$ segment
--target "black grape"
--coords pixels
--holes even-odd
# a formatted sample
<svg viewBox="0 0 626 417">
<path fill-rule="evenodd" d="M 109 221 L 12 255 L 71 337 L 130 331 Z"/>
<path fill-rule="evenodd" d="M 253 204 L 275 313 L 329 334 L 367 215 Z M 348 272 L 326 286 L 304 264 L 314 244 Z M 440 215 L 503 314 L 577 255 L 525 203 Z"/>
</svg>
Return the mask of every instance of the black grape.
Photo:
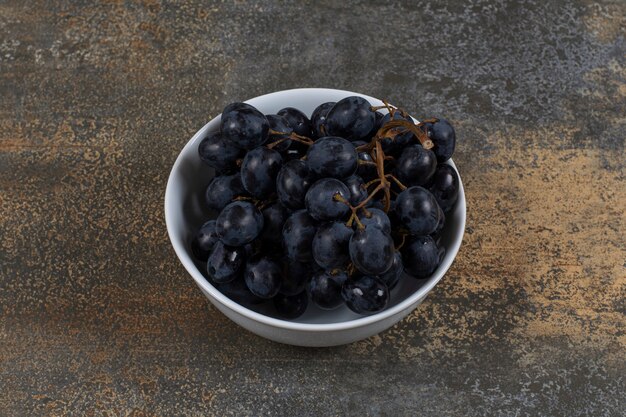
<svg viewBox="0 0 626 417">
<path fill-rule="evenodd" d="M 364 180 L 360 177 L 356 175 L 353 175 L 342 181 L 348 187 L 350 194 L 349 202 L 353 205 L 357 205 L 368 197 L 367 189 L 366 189 Z"/>
<path fill-rule="evenodd" d="M 274 306 L 279 316 L 289 319 L 294 319 L 301 316 L 305 312 L 308 305 L 309 298 L 307 293 L 304 291 L 296 295 L 288 296 L 281 294 L 276 295 L 273 299 Z"/>
<path fill-rule="evenodd" d="M 429 137 L 434 144 L 433 150 L 437 158 L 438 162 L 442 163 L 448 160 L 454 154 L 456 139 L 455 131 L 451 124 L 446 119 L 440 119 L 434 123 L 425 123 L 424 126 Z"/>
<path fill-rule="evenodd" d="M 452 166 L 445 164 L 440 164 L 437 168 L 435 172 L 430 190 L 440 206 L 445 213 L 449 212 L 454 206 L 458 198 L 459 186 L 459 180 L 457 172 Z"/>
<path fill-rule="evenodd" d="M 265 301 L 265 300 L 252 294 L 245 283 L 243 276 L 240 276 L 232 281 L 222 284 L 215 283 L 214 286 L 226 296 L 239 304 L 246 306 L 250 306 L 259 304 Z"/>
<path fill-rule="evenodd" d="M 247 262 L 244 275 L 245 282 L 250 291 L 255 295 L 264 299 L 269 299 L 278 294 L 282 280 L 282 271 L 280 265 L 273 260 L 267 257 L 260 257 L 251 259 Z"/>
<path fill-rule="evenodd" d="M 371 106 L 369 102 L 361 97 L 355 96 L 351 96 L 338 101 L 327 113 L 325 125 L 329 136 L 337 136 L 345 138 L 349 140 L 361 140 L 367 137 L 374 128 L 376 120 L 375 112 L 371 110 Z"/>
<path fill-rule="evenodd" d="M 243 265 L 245 264 L 246 253 L 244 247 L 230 247 L 218 241 L 207 261 L 207 271 L 212 280 L 217 283 L 225 283 L 233 280 L 241 274 Z"/>
<path fill-rule="evenodd" d="M 328 111 L 337 103 L 333 102 L 327 102 L 318 106 L 313 112 L 311 118 L 311 122 L 313 134 L 316 138 L 319 138 L 327 136 L 326 131 L 324 126 L 326 118 Z"/>
<path fill-rule="evenodd" d="M 191 244 L 192 253 L 199 261 L 206 262 L 218 239 L 215 230 L 215 220 L 209 220 L 201 226 L 192 239 Z"/>
<path fill-rule="evenodd" d="M 365 275 L 353 280 L 349 281 L 344 284 L 342 291 L 342 297 L 350 309 L 358 314 L 367 315 L 371 315 L 383 310 L 387 305 L 389 301 L 389 290 L 384 282 L 378 278 Z"/>
<path fill-rule="evenodd" d="M 284 117 L 292 128 L 295 133 L 301 136 L 310 137 L 312 133 L 311 126 L 311 122 L 305 114 L 299 110 L 291 107 L 287 107 L 280 110 L 277 114 Z"/>
<path fill-rule="evenodd" d="M 346 266 L 350 259 L 349 252 L 349 241 L 354 231 L 341 222 L 330 222 L 319 226 L 312 242 L 312 251 L 313 257 L 317 264 L 324 269 L 341 268 Z"/>
<path fill-rule="evenodd" d="M 282 204 L 293 210 L 304 208 L 305 195 L 309 187 L 314 181 L 314 177 L 308 166 L 304 161 L 296 160 L 291 160 L 284 164 L 281 168 L 277 176 L 276 183 L 277 195 Z"/>
<path fill-rule="evenodd" d="M 334 178 L 324 178 L 314 183 L 309 189 L 305 197 L 305 206 L 310 216 L 317 220 L 323 221 L 339 219 L 346 217 L 350 210 L 346 203 L 336 199 L 338 195 L 343 201 L 348 201 L 350 197 L 350 193 L 346 185 Z"/>
<path fill-rule="evenodd" d="M 200 143 L 198 147 L 199 156 L 202 161 L 216 170 L 222 173 L 229 173 L 237 170 L 236 160 L 243 156 L 242 150 L 222 138 L 221 132 L 212 132 L 207 135 Z"/>
<path fill-rule="evenodd" d="M 392 265 L 389 270 L 377 276 L 387 285 L 389 290 L 391 290 L 396 286 L 400 279 L 404 271 L 404 267 L 401 253 L 397 251 L 394 254 L 393 261 Z"/>
<path fill-rule="evenodd" d="M 282 263 L 283 272 L 280 293 L 288 296 L 295 295 L 303 291 L 306 287 L 306 285 L 310 278 L 317 269 L 320 269 L 314 263 L 297 261 L 287 258 L 285 258 Z"/>
<path fill-rule="evenodd" d="M 319 177 L 324 178 L 329 177 L 341 179 L 349 177 L 355 173 L 358 165 L 358 156 L 356 150 L 352 144 L 345 139 L 338 137 L 325 137 L 316 141 L 309 149 L 307 153 L 307 162 L 310 169 Z"/>
<path fill-rule="evenodd" d="M 427 235 L 433 233 L 436 229 L 439 222 L 440 213 L 438 205 L 433 195 L 427 190 L 418 186 L 407 188 L 396 197 L 395 212 L 402 223 L 412 235 Z"/>
<path fill-rule="evenodd" d="M 368 208 L 359 213 L 359 219 L 366 228 L 371 226 L 380 228 L 384 233 L 389 234 L 391 233 L 391 222 L 387 214 L 382 210 L 378 208 Z"/>
<path fill-rule="evenodd" d="M 282 165 L 282 157 L 277 151 L 263 147 L 258 147 L 248 152 L 243 161 L 241 168 L 241 177 L 244 188 L 253 196 L 259 199 L 265 198 L 275 191 L 276 183 L 276 177 Z"/>
<path fill-rule="evenodd" d="M 431 236 L 418 236 L 410 239 L 401 249 L 405 271 L 410 275 L 416 278 L 428 278 L 435 270 L 440 262 L 440 258 L 439 251 L 435 242 Z"/>
<path fill-rule="evenodd" d="M 362 229 L 357 229 L 351 237 L 349 245 L 349 251 L 351 259 L 355 267 L 364 274 L 373 275 L 381 274 L 389 270 L 393 263 L 394 245 L 393 239 L 379 227 L 370 226 Z"/>
<path fill-rule="evenodd" d="M 282 229 L 285 222 L 289 215 L 288 210 L 278 202 L 275 202 L 262 209 L 262 213 L 264 218 L 264 226 L 261 235 L 262 240 L 280 244 L 282 241 Z"/>
<path fill-rule="evenodd" d="M 268 140 L 269 124 L 264 115 L 255 108 L 248 105 L 235 107 L 227 106 L 222 114 L 220 126 L 223 138 L 238 147 L 244 149 L 253 149 L 261 145 Z"/>
<path fill-rule="evenodd" d="M 216 231 L 222 241 L 229 246 L 242 246 L 253 241 L 260 233 L 263 227 L 264 222 L 262 213 L 251 203 L 244 201 L 236 201 L 227 205 L 218 216 L 216 222 Z"/>
<path fill-rule="evenodd" d="M 286 254 L 290 259 L 302 262 L 309 262 L 313 261 L 312 254 L 311 244 L 317 229 L 316 221 L 308 214 L 306 210 L 300 210 L 291 214 L 291 215 L 284 224 L 282 232 Z"/>
<path fill-rule="evenodd" d="M 319 271 L 312 276 L 308 286 L 308 292 L 311 296 L 311 300 L 319 307 L 326 310 L 330 310 L 339 307 L 343 302 L 341 294 L 342 285 L 346 282 L 348 278 L 346 272 L 340 271 L 332 274 L 327 271 Z"/>
<path fill-rule="evenodd" d="M 272 148 L 281 153 L 285 152 L 290 146 L 292 142 L 288 137 L 292 132 L 293 130 L 286 119 L 282 116 L 276 115 L 266 115 L 269 125 L 270 130 L 283 133 L 284 134 L 269 134 L 269 143 L 275 142 L 279 140 L 283 141 L 277 145 Z"/>
<path fill-rule="evenodd" d="M 247 196 L 248 194 L 242 184 L 240 172 L 237 172 L 231 175 L 226 175 L 214 177 L 207 187 L 205 193 L 205 200 L 207 207 L 213 210 L 220 211 L 234 199 L 239 196 Z"/>
<path fill-rule="evenodd" d="M 398 179 L 407 186 L 422 186 L 428 184 L 431 180 L 437 167 L 437 160 L 435 154 L 430 150 L 424 149 L 421 145 L 417 144 L 405 148 L 396 162 L 395 169 L 395 173 Z"/>
</svg>

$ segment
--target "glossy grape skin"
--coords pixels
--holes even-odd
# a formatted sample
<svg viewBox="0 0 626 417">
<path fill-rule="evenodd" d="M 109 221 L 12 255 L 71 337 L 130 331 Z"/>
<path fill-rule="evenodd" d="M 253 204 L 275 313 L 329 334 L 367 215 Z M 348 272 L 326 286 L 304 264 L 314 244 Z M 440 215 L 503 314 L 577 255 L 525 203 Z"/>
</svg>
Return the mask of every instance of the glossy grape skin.
<svg viewBox="0 0 626 417">
<path fill-rule="evenodd" d="M 215 220 L 209 220 L 200 227 L 194 236 L 191 242 L 191 248 L 194 256 L 198 261 L 206 262 L 218 239 L 215 229 Z"/>
<path fill-rule="evenodd" d="M 279 264 L 275 261 L 267 257 L 258 257 L 248 261 L 245 268 L 244 277 L 246 285 L 253 294 L 263 299 L 269 299 L 278 294 L 282 280 L 282 270 Z"/>
<path fill-rule="evenodd" d="M 405 147 L 414 141 L 414 134 L 405 128 L 396 128 L 394 129 L 397 133 L 393 139 L 387 138 L 382 140 L 381 145 L 386 155 L 397 156 L 400 154 Z M 414 124 L 413 119 L 409 116 L 405 117 L 397 110 L 394 114 L 393 120 L 404 120 Z M 381 127 L 390 121 L 391 121 L 391 113 L 386 113 L 381 120 Z"/>
<path fill-rule="evenodd" d="M 305 114 L 299 110 L 291 107 L 286 107 L 277 112 L 277 114 L 284 117 L 292 128 L 295 133 L 301 136 L 310 137 L 312 136 L 311 122 Z"/>
<path fill-rule="evenodd" d="M 338 101 L 328 112 L 326 118 L 326 128 L 328 136 L 337 136 L 345 138 L 352 141 L 365 139 L 374 128 L 376 120 L 375 112 L 370 109 L 371 105 L 368 101 L 360 97 L 355 96 L 351 96 Z"/>
<path fill-rule="evenodd" d="M 350 259 L 349 252 L 349 241 L 354 231 L 341 222 L 330 222 L 322 225 L 318 228 L 312 242 L 312 252 L 315 262 L 324 269 L 341 268 L 346 266 Z"/>
<path fill-rule="evenodd" d="M 282 294 L 290 296 L 295 295 L 305 290 L 308 281 L 313 274 L 318 268 L 314 263 L 308 262 L 301 262 L 285 258 L 281 264 L 283 269 L 282 282 L 280 292 Z"/>
<path fill-rule="evenodd" d="M 377 276 L 382 280 L 387 286 L 390 291 L 396 286 L 400 279 L 404 271 L 404 267 L 401 253 L 395 250 L 392 265 L 389 270 Z"/>
<path fill-rule="evenodd" d="M 444 212 L 445 213 L 449 212 L 454 206 L 458 198 L 459 188 L 459 180 L 457 172 L 452 166 L 445 164 L 440 164 L 437 168 L 435 172 L 430 190 L 433 195 Z"/>
<path fill-rule="evenodd" d="M 415 278 L 428 278 L 435 270 L 440 263 L 439 251 L 435 242 L 431 236 L 417 236 L 412 238 L 402 247 L 401 251 L 403 258 L 404 268 L 407 274 Z"/>
<path fill-rule="evenodd" d="M 371 276 L 365 275 L 346 282 L 342 289 L 342 297 L 348 307 L 357 314 L 366 315 L 374 314 L 381 311 L 387 306 L 390 297 L 389 290 L 386 284 L 378 278 Z"/>
<path fill-rule="evenodd" d="M 353 175 L 342 181 L 348 187 L 350 194 L 349 202 L 353 205 L 357 205 L 368 197 L 367 189 L 366 189 L 364 180 L 360 177 L 356 175 Z"/>
<path fill-rule="evenodd" d="M 422 236 L 431 234 L 435 231 L 439 222 L 440 213 L 438 205 L 433 195 L 427 190 L 418 186 L 407 188 L 397 196 L 396 201 L 395 212 L 405 228 L 413 235 Z"/>
<path fill-rule="evenodd" d="M 279 244 L 282 242 L 282 228 L 289 215 L 288 210 L 278 202 L 275 202 L 262 209 L 262 212 L 264 220 L 264 224 L 261 236 L 263 243 L 267 242 L 267 241 Z"/>
<path fill-rule="evenodd" d="M 389 270 L 393 263 L 394 245 L 393 239 L 380 228 L 371 226 L 363 229 L 357 229 L 350 239 L 349 248 L 350 257 L 355 267 L 364 274 L 371 275 L 379 275 Z"/>
<path fill-rule="evenodd" d="M 279 316 L 288 319 L 294 319 L 300 317 L 306 311 L 309 300 L 308 294 L 304 291 L 300 293 L 292 296 L 287 296 L 280 293 L 273 298 L 274 306 Z"/>
<path fill-rule="evenodd" d="M 259 304 L 265 301 L 265 300 L 252 294 L 245 283 L 243 276 L 240 276 L 229 283 L 221 284 L 215 283 L 214 286 L 221 292 L 229 298 L 241 305 L 250 306 Z"/>
<path fill-rule="evenodd" d="M 285 223 L 282 230 L 283 242 L 285 248 L 286 254 L 290 259 L 302 262 L 309 262 L 313 261 L 311 245 L 317 229 L 317 225 L 314 219 L 308 214 L 306 210 L 300 210 L 291 214 Z"/>
<path fill-rule="evenodd" d="M 313 112 L 311 118 L 311 122 L 313 134 L 314 138 L 319 138 L 327 136 L 324 125 L 328 111 L 337 103 L 334 102 L 327 102 L 318 106 Z"/>
<path fill-rule="evenodd" d="M 223 138 L 241 149 L 253 149 L 261 145 L 266 142 L 269 136 L 269 123 L 262 113 L 252 106 L 247 105 L 234 108 L 227 106 L 221 117 L 220 128 Z"/>
<path fill-rule="evenodd" d="M 307 163 L 312 172 L 321 178 L 326 178 L 330 177 L 340 179 L 346 178 L 354 174 L 358 166 L 358 156 L 356 150 L 352 144 L 345 139 L 338 137 L 325 137 L 317 140 L 314 144 L 310 146 L 307 155 Z"/>
<path fill-rule="evenodd" d="M 237 166 L 236 161 L 243 156 L 242 150 L 223 139 L 220 132 L 212 132 L 207 135 L 200 143 L 198 147 L 198 151 L 200 158 L 203 162 L 221 173 L 227 173 L 237 171 Z"/>
<path fill-rule="evenodd" d="M 286 119 L 282 116 L 270 114 L 271 115 L 266 115 L 269 125 L 270 130 L 285 133 L 283 134 L 272 134 L 270 131 L 268 143 L 272 143 L 279 140 L 283 140 L 282 142 L 272 148 L 276 151 L 282 153 L 286 151 L 290 146 L 292 142 L 290 139 L 287 139 L 293 130 Z"/>
<path fill-rule="evenodd" d="M 222 284 L 233 280 L 239 276 L 245 263 L 246 253 L 245 249 L 242 247 L 229 247 L 218 240 L 207 262 L 207 271 L 213 282 Z"/>
<path fill-rule="evenodd" d="M 389 234 L 391 233 L 391 222 L 387 214 L 382 210 L 378 208 L 367 208 L 367 211 L 361 211 L 358 216 L 360 221 L 366 228 L 371 226 L 380 228 L 384 233 Z"/>
<path fill-rule="evenodd" d="M 420 145 L 412 145 L 405 148 L 396 162 L 395 171 L 396 176 L 402 183 L 408 187 L 413 186 L 422 186 L 428 184 L 431 180 L 437 168 L 437 160 L 435 154 L 430 150 L 425 149 Z"/>
<path fill-rule="evenodd" d="M 325 221 L 345 218 L 348 214 L 350 210 L 347 204 L 336 199 L 337 194 L 347 202 L 350 197 L 350 193 L 346 185 L 334 178 L 324 178 L 314 183 L 309 189 L 305 197 L 305 206 L 310 216 L 319 221 Z"/>
<path fill-rule="evenodd" d="M 433 150 L 439 163 L 442 163 L 448 160 L 454 154 L 456 139 L 455 131 L 451 124 L 446 119 L 440 119 L 434 123 L 425 123 L 424 126 L 429 137 L 434 144 Z"/>
<path fill-rule="evenodd" d="M 248 195 L 242 184 L 240 172 L 236 172 L 235 174 L 214 177 L 205 190 L 205 200 L 207 207 L 213 210 L 220 211 L 234 199 L 235 197 Z"/>
<path fill-rule="evenodd" d="M 244 188 L 253 196 L 259 199 L 267 198 L 270 194 L 274 192 L 276 187 L 276 177 L 282 165 L 282 158 L 279 152 L 265 147 L 258 147 L 248 152 L 245 157 L 241 166 L 241 177 Z"/>
<path fill-rule="evenodd" d="M 284 164 L 281 168 L 277 176 L 276 183 L 277 194 L 280 201 L 283 205 L 293 210 L 304 208 L 305 196 L 310 186 L 314 181 L 314 177 L 306 162 L 298 160 L 291 160 Z"/>
<path fill-rule="evenodd" d="M 263 214 L 251 203 L 246 201 L 236 201 L 227 205 L 218 216 L 216 220 L 216 231 L 222 241 L 229 246 L 242 246 L 253 241 L 260 233 L 264 224 Z"/>
<path fill-rule="evenodd" d="M 342 271 L 332 274 L 327 271 L 319 271 L 314 274 L 309 282 L 307 290 L 314 304 L 325 310 L 331 310 L 340 306 L 343 302 L 341 294 L 342 285 L 347 281 L 348 277 L 346 272 Z"/>
</svg>

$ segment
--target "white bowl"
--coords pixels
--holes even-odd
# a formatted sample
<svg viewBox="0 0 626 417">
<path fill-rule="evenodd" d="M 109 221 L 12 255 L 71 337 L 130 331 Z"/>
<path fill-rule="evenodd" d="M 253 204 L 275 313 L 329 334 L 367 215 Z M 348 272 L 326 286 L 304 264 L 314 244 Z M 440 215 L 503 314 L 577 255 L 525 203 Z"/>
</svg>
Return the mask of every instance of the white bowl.
<svg viewBox="0 0 626 417">
<path fill-rule="evenodd" d="M 392 292 L 390 303 L 387 309 L 377 314 L 365 317 L 357 315 L 345 307 L 330 311 L 321 310 L 311 304 L 303 316 L 293 321 L 277 319 L 247 308 L 226 297 L 207 281 L 200 269 L 202 264 L 194 262 L 189 243 L 191 235 L 212 214 L 205 207 L 203 201 L 204 190 L 213 175 L 213 171 L 200 161 L 197 150 L 198 144 L 207 132 L 219 129 L 220 115 L 209 122 L 192 137 L 178 157 L 171 171 L 165 195 L 165 215 L 168 233 L 177 256 L 203 293 L 222 313 L 241 326 L 258 335 L 278 342 L 295 345 L 320 347 L 346 344 L 372 336 L 394 325 L 418 306 L 450 267 L 460 247 L 465 228 L 466 208 L 463 186 L 460 181 L 459 198 L 454 210 L 447 217 L 441 243 L 446 249 L 446 254 L 440 265 L 431 277 L 421 280 L 405 277 Z M 330 101 L 338 101 L 346 96 L 356 95 L 364 97 L 373 105 L 383 105 L 380 100 L 358 93 L 331 89 L 307 88 L 281 91 L 257 97 L 246 101 L 266 114 L 272 114 L 285 107 L 295 107 L 310 115 L 319 104 Z M 448 164 L 455 166 L 451 159 Z"/>
</svg>

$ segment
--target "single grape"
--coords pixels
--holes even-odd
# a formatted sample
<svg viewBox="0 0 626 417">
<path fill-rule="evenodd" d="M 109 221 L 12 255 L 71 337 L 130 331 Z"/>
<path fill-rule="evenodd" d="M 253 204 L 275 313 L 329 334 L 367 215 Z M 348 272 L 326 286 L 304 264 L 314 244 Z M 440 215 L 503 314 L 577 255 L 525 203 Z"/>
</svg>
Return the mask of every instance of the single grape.
<svg viewBox="0 0 626 417">
<path fill-rule="evenodd" d="M 440 260 L 438 248 L 434 240 L 431 236 L 417 236 L 410 239 L 401 249 L 405 271 L 410 275 L 416 278 L 425 278 L 430 276 L 435 270 L 439 264 Z"/>
<path fill-rule="evenodd" d="M 326 131 L 324 126 L 326 118 L 328 111 L 337 103 L 333 102 L 327 102 L 318 106 L 313 112 L 311 118 L 311 123 L 314 137 L 319 138 L 327 136 Z"/>
<path fill-rule="evenodd" d="M 200 158 L 203 162 L 221 173 L 233 172 L 237 170 L 236 160 L 243 156 L 242 150 L 230 143 L 224 140 L 220 132 L 211 132 L 199 143 L 198 150 Z"/>
<path fill-rule="evenodd" d="M 308 286 L 308 291 L 314 304 L 323 309 L 328 310 L 334 309 L 340 306 L 343 302 L 341 294 L 342 285 L 348 280 L 346 271 L 338 271 L 335 273 L 331 273 L 328 271 L 319 271 L 312 276 Z"/>
<path fill-rule="evenodd" d="M 276 183 L 277 194 L 279 199 L 284 206 L 293 210 L 304 208 L 305 195 L 309 187 L 314 181 L 314 177 L 308 166 L 304 161 L 296 160 L 291 160 L 284 164 L 281 168 L 277 176 Z"/>
<path fill-rule="evenodd" d="M 440 119 L 434 123 L 425 123 L 424 126 L 429 137 L 432 141 L 434 145 L 433 150 L 439 163 L 442 163 L 448 160 L 454 154 L 456 139 L 455 131 L 451 124 L 446 119 Z"/>
<path fill-rule="evenodd" d="M 230 246 L 242 246 L 253 241 L 260 233 L 263 227 L 264 222 L 262 213 L 251 203 L 244 201 L 236 201 L 227 205 L 218 216 L 216 222 L 216 230 L 218 235 L 223 242 Z"/>
<path fill-rule="evenodd" d="M 244 276 L 245 282 L 250 291 L 255 295 L 264 299 L 269 299 L 278 294 L 282 280 L 282 271 L 280 265 L 276 262 L 267 257 L 260 257 L 249 260 L 246 265 Z"/>
<path fill-rule="evenodd" d="M 349 177 L 355 173 L 358 165 L 358 156 L 356 150 L 352 144 L 343 138 L 337 137 L 325 137 L 316 141 L 309 149 L 307 153 L 307 160 L 309 168 L 319 177 L 324 178 L 329 177 L 341 179 Z"/>
<path fill-rule="evenodd" d="M 245 157 L 241 166 L 241 177 L 244 188 L 253 196 L 259 199 L 266 198 L 275 191 L 276 183 L 276 177 L 282 165 L 282 157 L 277 151 L 263 147 L 258 147 L 248 152 Z"/>
<path fill-rule="evenodd" d="M 357 175 L 353 175 L 342 181 L 348 187 L 350 194 L 349 202 L 353 205 L 357 205 L 368 197 L 368 193 L 363 179 Z"/>
<path fill-rule="evenodd" d="M 422 186 L 428 184 L 434 174 L 437 167 L 437 160 L 435 154 L 430 150 L 424 149 L 421 145 L 417 144 L 406 147 L 402 152 L 396 163 L 395 170 L 395 174 L 400 181 L 407 186 Z"/>
<path fill-rule="evenodd" d="M 248 306 L 256 305 L 265 301 L 263 299 L 251 293 L 245 283 L 243 276 L 240 276 L 232 281 L 222 284 L 215 283 L 214 286 L 221 292 L 229 298 L 241 305 Z"/>
<path fill-rule="evenodd" d="M 384 211 L 379 208 L 367 208 L 366 210 L 362 210 L 358 215 L 361 222 L 366 228 L 371 226 L 380 228 L 384 233 L 389 234 L 391 233 L 391 222 L 388 216 Z"/>
<path fill-rule="evenodd" d="M 346 266 L 350 259 L 349 252 L 349 241 L 354 231 L 341 222 L 330 222 L 322 225 L 318 228 L 312 242 L 312 251 L 313 257 L 317 264 L 324 269 L 341 268 Z"/>
<path fill-rule="evenodd" d="M 282 229 L 285 222 L 289 215 L 288 210 L 278 202 L 275 202 L 262 209 L 262 213 L 264 218 L 264 226 L 261 235 L 261 242 L 265 243 L 269 242 L 281 244 L 282 240 Z"/>
<path fill-rule="evenodd" d="M 452 166 L 445 164 L 440 164 L 437 168 L 435 172 L 430 190 L 440 206 L 445 213 L 450 212 L 454 206 L 458 198 L 459 188 L 459 180 L 457 172 Z"/>
<path fill-rule="evenodd" d="M 293 131 L 287 120 L 282 116 L 269 114 L 271 115 L 266 115 L 269 125 L 270 131 L 280 132 L 283 134 L 276 134 L 270 132 L 268 142 L 271 143 L 278 141 L 282 141 L 280 143 L 272 148 L 276 151 L 282 153 L 286 152 L 289 148 L 292 142 L 289 138 L 289 136 Z"/>
<path fill-rule="evenodd" d="M 368 315 L 374 314 L 383 310 L 387 305 L 389 301 L 389 290 L 386 284 L 378 278 L 365 275 L 353 280 L 349 281 L 344 284 L 341 294 L 348 307 L 357 314 Z"/>
<path fill-rule="evenodd" d="M 220 211 L 234 199 L 239 196 L 247 196 L 248 194 L 242 184 L 240 172 L 237 172 L 231 175 L 226 175 L 214 177 L 207 187 L 205 193 L 205 202 L 208 207 L 213 210 Z"/>
<path fill-rule="evenodd" d="M 299 110 L 291 107 L 280 109 L 277 114 L 284 117 L 292 128 L 295 133 L 301 136 L 310 137 L 312 136 L 311 122 L 305 114 Z"/>
<path fill-rule="evenodd" d="M 361 97 L 351 96 L 338 101 L 327 113 L 325 126 L 328 136 L 337 136 L 351 140 L 361 140 L 367 137 L 374 128 L 376 120 L 375 112 L 371 110 L 371 106 L 369 102 Z"/>
<path fill-rule="evenodd" d="M 290 259 L 302 262 L 311 262 L 313 259 L 311 246 L 317 227 L 315 220 L 308 214 L 306 210 L 300 210 L 291 214 L 285 223 L 282 230 L 283 238 L 286 254 Z"/>
<path fill-rule="evenodd" d="M 379 275 L 389 270 L 393 263 L 394 243 L 392 238 L 379 227 L 370 226 L 362 229 L 357 229 L 351 237 L 349 245 L 349 251 L 351 259 L 355 267 L 364 274 L 373 275 Z"/>
<path fill-rule="evenodd" d="M 206 262 L 218 239 L 215 230 L 215 220 L 209 220 L 201 226 L 192 239 L 191 244 L 192 253 L 199 261 Z"/>
<path fill-rule="evenodd" d="M 400 279 L 404 270 L 401 252 L 395 251 L 391 268 L 387 271 L 377 276 L 387 285 L 387 286 L 390 291 L 396 286 Z"/>
<path fill-rule="evenodd" d="M 241 274 L 243 265 L 245 264 L 246 253 L 244 247 L 229 247 L 218 240 L 207 262 L 207 271 L 214 283 L 225 283 L 233 280 Z"/>
<path fill-rule="evenodd" d="M 247 105 L 243 106 L 239 105 L 235 107 L 231 106 L 227 106 L 222 114 L 220 125 L 222 135 L 224 139 L 238 147 L 244 149 L 253 149 L 268 141 L 269 123 L 263 114 L 254 107 Z"/>
<path fill-rule="evenodd" d="M 300 293 L 292 296 L 287 296 L 280 293 L 273 298 L 273 302 L 276 310 L 279 316 L 289 319 L 294 319 L 301 316 L 305 312 L 308 305 L 309 298 L 307 293 L 304 291 Z"/>
<path fill-rule="evenodd" d="M 309 189 L 305 197 L 305 206 L 308 211 L 310 216 L 317 220 L 324 221 L 345 218 L 348 214 L 350 210 L 345 201 L 349 201 L 350 193 L 346 185 L 334 178 L 324 178 L 314 183 Z M 336 198 L 342 198 L 344 201 L 340 201 Z"/>
<path fill-rule="evenodd" d="M 419 186 L 415 186 L 406 189 L 397 196 L 396 201 L 395 212 L 402 223 L 412 235 L 427 235 L 433 233 L 436 229 L 439 222 L 440 213 L 438 205 L 433 195 L 427 190 Z"/>
<path fill-rule="evenodd" d="M 301 262 L 285 258 L 281 264 L 283 269 L 281 289 L 279 293 L 290 296 L 295 295 L 303 291 L 306 287 L 307 283 L 317 267 L 314 263 L 306 262 Z"/>
<path fill-rule="evenodd" d="M 257 109 L 253 106 L 247 103 L 239 102 L 235 102 L 228 104 L 224 109 L 222 113 L 222 114 L 226 114 L 236 110 L 253 110 Z"/>
</svg>

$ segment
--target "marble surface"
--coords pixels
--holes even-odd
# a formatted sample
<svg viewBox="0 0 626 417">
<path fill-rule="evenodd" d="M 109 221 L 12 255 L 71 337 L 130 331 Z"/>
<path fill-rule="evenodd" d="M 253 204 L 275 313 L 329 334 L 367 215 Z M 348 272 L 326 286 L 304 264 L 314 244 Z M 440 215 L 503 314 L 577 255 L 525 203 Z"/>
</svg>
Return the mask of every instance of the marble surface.
<svg viewBox="0 0 626 417">
<path fill-rule="evenodd" d="M 430 1 L 404 2 L 266 1 L 203 2 L 123 1 L 6 1 L 0 2 L 0 416 L 70 415 L 145 416 L 149 415 L 404 416 L 512 415 L 619 416 L 626 408 L 626 226 L 625 136 L 626 128 L 626 4 L 620 1 Z M 330 87 L 362 92 L 401 105 L 417 117 L 445 116 L 455 124 L 459 140 L 455 157 L 466 187 L 468 218 L 463 246 L 451 270 L 416 311 L 390 330 L 359 343 L 328 349 L 295 348 L 266 341 L 239 328 L 206 302 L 175 256 L 167 237 L 162 210 L 165 185 L 172 163 L 191 135 L 230 102 L 294 87 Z"/>
</svg>

